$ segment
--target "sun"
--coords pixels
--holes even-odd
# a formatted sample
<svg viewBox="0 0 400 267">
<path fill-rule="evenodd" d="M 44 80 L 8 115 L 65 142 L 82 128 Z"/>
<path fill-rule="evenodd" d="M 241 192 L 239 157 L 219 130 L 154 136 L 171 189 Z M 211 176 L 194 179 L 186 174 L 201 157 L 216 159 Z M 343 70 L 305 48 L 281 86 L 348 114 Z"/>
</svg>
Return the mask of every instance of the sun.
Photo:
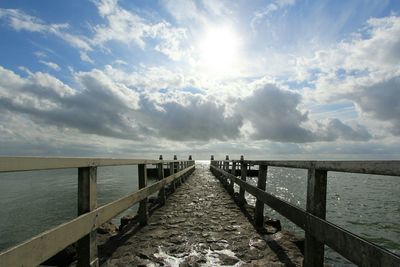
<svg viewBox="0 0 400 267">
<path fill-rule="evenodd" d="M 233 70 L 238 60 L 239 54 L 238 56 L 239 39 L 234 31 L 230 27 L 225 26 L 221 27 L 210 27 L 206 32 L 203 37 L 200 41 L 198 46 L 199 52 L 199 62 L 202 68 L 210 72 L 214 72 L 221 74 L 227 74 Z"/>
</svg>

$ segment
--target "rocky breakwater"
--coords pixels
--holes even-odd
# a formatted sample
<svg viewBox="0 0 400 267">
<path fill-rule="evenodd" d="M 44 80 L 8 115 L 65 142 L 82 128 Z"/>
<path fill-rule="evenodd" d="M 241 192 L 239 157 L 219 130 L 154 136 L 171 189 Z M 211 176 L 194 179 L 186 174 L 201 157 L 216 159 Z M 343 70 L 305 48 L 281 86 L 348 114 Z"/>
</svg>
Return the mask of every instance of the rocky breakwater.
<svg viewBox="0 0 400 267">
<path fill-rule="evenodd" d="M 155 210 L 149 220 L 147 225 L 138 230 L 128 230 L 118 234 L 118 246 L 114 246 L 112 250 L 100 250 L 102 260 L 100 265 L 107 266 L 255 266 L 301 266 L 303 257 L 298 246 L 298 239 L 289 233 L 281 230 L 276 223 L 271 222 L 263 233 L 257 232 L 233 199 L 205 166 L 198 166 L 190 178 L 171 195 L 164 206 Z"/>
</svg>

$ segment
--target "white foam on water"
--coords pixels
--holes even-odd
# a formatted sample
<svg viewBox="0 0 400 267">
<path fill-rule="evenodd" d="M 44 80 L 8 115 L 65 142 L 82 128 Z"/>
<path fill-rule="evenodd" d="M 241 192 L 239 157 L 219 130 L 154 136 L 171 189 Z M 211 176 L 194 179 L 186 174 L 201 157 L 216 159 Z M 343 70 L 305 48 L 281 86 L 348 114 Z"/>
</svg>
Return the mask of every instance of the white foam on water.
<svg viewBox="0 0 400 267">
<path fill-rule="evenodd" d="M 162 260 L 165 265 L 173 267 L 178 266 L 179 266 L 180 263 L 184 261 L 184 258 L 175 257 L 168 254 L 159 247 L 159 252 L 154 254 L 154 256 L 158 259 Z"/>
<path fill-rule="evenodd" d="M 228 249 L 218 250 L 214 250 L 208 249 L 205 251 L 200 248 L 200 250 L 197 245 L 191 249 L 190 253 L 186 257 L 182 253 L 182 257 L 170 255 L 164 251 L 160 246 L 159 248 L 159 252 L 155 253 L 154 256 L 161 261 L 167 266 L 175 267 L 179 267 L 179 264 L 185 261 L 189 257 L 195 256 L 200 257 L 203 255 L 206 262 L 200 264 L 200 266 L 205 267 L 217 266 L 222 265 L 219 258 L 221 254 L 223 254 L 238 259 L 238 262 L 233 265 L 223 265 L 228 266 L 236 267 L 241 266 L 244 262 L 240 260 L 240 259 L 236 257 L 234 252 Z M 156 265 L 154 265 L 148 265 L 152 267 Z"/>
</svg>

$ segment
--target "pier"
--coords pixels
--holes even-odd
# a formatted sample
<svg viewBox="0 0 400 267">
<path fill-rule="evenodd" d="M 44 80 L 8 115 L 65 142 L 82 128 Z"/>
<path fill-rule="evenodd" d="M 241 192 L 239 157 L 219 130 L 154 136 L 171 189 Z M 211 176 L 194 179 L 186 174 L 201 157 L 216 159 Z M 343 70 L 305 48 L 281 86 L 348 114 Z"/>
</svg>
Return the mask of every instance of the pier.
<svg viewBox="0 0 400 267">
<path fill-rule="evenodd" d="M 395 254 L 325 220 L 327 172 L 331 171 L 400 176 L 400 161 L 287 161 L 239 160 L 216 160 L 212 157 L 209 165 L 196 165 L 190 156 L 188 160 L 159 160 L 80 158 L 18 158 L 2 157 L 0 161 L 0 172 L 23 171 L 50 169 L 77 168 L 78 198 L 78 217 L 0 253 L 0 266 L 38 266 L 71 244 L 77 244 L 77 259 L 72 265 L 79 266 L 208 266 L 212 265 L 247 266 L 324 266 L 324 244 L 330 247 L 355 264 L 362 266 L 400 266 L 400 256 Z M 139 190 L 98 208 L 96 196 L 97 166 L 138 165 Z M 307 169 L 307 203 L 305 211 L 266 192 L 266 181 L 269 166 Z M 138 214 L 116 235 L 99 243 L 97 231 L 105 223 L 138 202 Z M 264 212 L 264 205 L 268 205 L 305 231 L 305 241 L 299 240 L 269 220 Z M 254 208 L 246 203 L 245 191 L 257 198 Z M 150 185 L 146 184 L 148 175 L 156 175 L 158 181 Z M 245 179 L 250 176 L 258 177 L 256 186 L 249 184 Z"/>
</svg>

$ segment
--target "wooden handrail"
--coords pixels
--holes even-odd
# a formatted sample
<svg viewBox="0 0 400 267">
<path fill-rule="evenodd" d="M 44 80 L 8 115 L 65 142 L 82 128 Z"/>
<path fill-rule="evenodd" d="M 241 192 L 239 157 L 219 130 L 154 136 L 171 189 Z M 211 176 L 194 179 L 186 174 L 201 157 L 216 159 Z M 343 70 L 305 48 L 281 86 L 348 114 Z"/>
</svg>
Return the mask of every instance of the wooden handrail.
<svg viewBox="0 0 400 267">
<path fill-rule="evenodd" d="M 0 157 L 0 172 L 28 171 L 37 170 L 62 169 L 69 168 L 94 167 L 107 166 L 137 165 L 142 164 L 157 164 L 162 163 L 181 162 L 178 160 L 159 160 L 137 159 L 128 159 L 106 158 L 75 158 L 53 157 Z M 190 162 L 194 162 L 192 159 Z"/>
<path fill-rule="evenodd" d="M 309 169 L 313 167 L 317 170 L 321 170 L 341 172 L 359 173 L 370 174 L 383 175 L 396 176 L 400 176 L 400 160 L 374 161 L 376 160 L 356 161 L 303 161 L 289 160 L 285 161 L 281 160 L 230 160 L 229 162 L 242 162 L 253 165 L 264 165 L 276 167 L 292 168 Z M 224 162 L 227 160 L 219 160 L 218 161 Z"/>
<path fill-rule="evenodd" d="M 244 190 L 256 197 L 258 203 L 264 203 L 306 231 L 304 266 L 323 266 L 324 258 L 324 243 L 352 262 L 361 266 L 400 266 L 400 256 L 391 252 L 325 220 L 326 183 L 327 171 L 336 171 L 400 176 L 400 161 L 261 161 L 239 160 L 211 160 L 210 168 L 214 175 L 222 179 L 225 185 L 229 179 L 228 192 L 235 182 L 240 186 L 239 198 L 244 198 Z M 269 193 L 265 192 L 265 185 L 259 183 L 265 183 L 264 176 L 266 176 L 263 170 L 267 170 L 266 166 L 284 167 L 308 169 L 307 210 L 302 209 L 276 197 Z M 257 187 L 247 183 L 245 176 L 249 164 L 261 166 L 261 182 L 259 181 Z M 229 162 L 240 163 L 242 174 L 240 179 L 229 172 Z M 264 213 L 259 204 L 255 215 L 256 225 L 259 226 Z M 373 171 L 373 167 L 378 168 Z"/>
</svg>

